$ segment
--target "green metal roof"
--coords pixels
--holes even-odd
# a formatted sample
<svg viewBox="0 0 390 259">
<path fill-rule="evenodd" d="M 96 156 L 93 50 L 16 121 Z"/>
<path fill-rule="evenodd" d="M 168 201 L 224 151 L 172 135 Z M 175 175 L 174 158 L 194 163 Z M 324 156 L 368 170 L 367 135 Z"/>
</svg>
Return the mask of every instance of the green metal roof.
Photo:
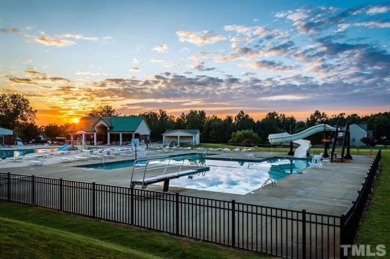
<svg viewBox="0 0 390 259">
<path fill-rule="evenodd" d="M 129 116 L 127 117 L 82 117 L 77 125 L 76 123 L 70 127 L 70 131 L 76 132 L 78 131 L 95 132 L 95 127 L 98 122 L 102 120 L 106 124 L 109 126 L 109 132 L 135 132 L 144 118 L 141 116 Z"/>
<path fill-rule="evenodd" d="M 139 116 L 131 116 L 129 117 L 102 117 L 107 123 L 111 128 L 110 127 L 110 132 L 132 132 L 136 131 L 143 119 L 143 117 Z"/>
</svg>

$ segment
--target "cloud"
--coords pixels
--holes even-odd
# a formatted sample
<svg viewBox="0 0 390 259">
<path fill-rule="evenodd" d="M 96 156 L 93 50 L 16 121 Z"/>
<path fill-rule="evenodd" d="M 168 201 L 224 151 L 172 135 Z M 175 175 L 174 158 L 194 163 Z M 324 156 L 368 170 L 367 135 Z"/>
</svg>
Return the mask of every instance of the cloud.
<svg viewBox="0 0 390 259">
<path fill-rule="evenodd" d="M 248 37 L 250 37 L 246 40 L 252 41 L 254 36 L 255 37 L 273 38 L 277 39 L 288 38 L 289 36 L 288 32 L 276 29 L 270 30 L 264 27 L 260 26 L 251 27 L 239 25 L 226 25 L 228 26 L 224 26 L 225 31 L 235 32 L 235 33 L 244 35 Z M 236 38 L 232 38 L 232 40 L 237 40 Z"/>
<path fill-rule="evenodd" d="M 280 18 L 284 18 L 293 22 L 293 24 L 301 34 L 315 34 L 327 29 L 332 26 L 336 26 L 342 23 L 350 17 L 360 13 L 361 8 L 350 9 L 344 10 L 340 12 L 337 8 L 331 7 L 327 7 L 319 6 L 321 7 L 309 8 L 301 8 L 291 11 L 280 12 L 275 15 L 275 17 Z"/>
<path fill-rule="evenodd" d="M 98 76 L 102 75 L 102 74 L 98 72 L 84 71 L 78 71 L 74 74 L 78 75 L 89 76 Z"/>
<path fill-rule="evenodd" d="M 76 42 L 70 40 L 66 40 L 58 38 L 56 38 L 44 35 L 42 35 L 34 38 L 34 41 L 41 44 L 48 46 L 65 47 L 72 46 L 76 44 Z"/>
<path fill-rule="evenodd" d="M 58 36 L 58 38 L 71 38 L 79 40 L 87 40 L 92 41 L 96 41 L 99 39 L 96 37 L 92 37 L 84 36 L 80 34 L 71 34 L 67 33 L 69 34 L 63 34 Z"/>
<path fill-rule="evenodd" d="M 368 15 L 372 15 L 383 14 L 389 12 L 390 12 L 390 7 L 388 6 L 376 6 L 368 8 L 367 13 Z"/>
<path fill-rule="evenodd" d="M 211 71 L 217 69 L 214 67 L 205 68 L 204 63 L 205 62 L 198 62 L 200 63 L 196 63 L 191 66 L 190 66 L 193 70 L 202 71 Z"/>
<path fill-rule="evenodd" d="M 1 29 L 2 32 L 7 33 L 20 34 L 21 32 L 18 28 L 14 28 L 10 27 L 11 28 L 5 28 Z"/>
<path fill-rule="evenodd" d="M 18 35 L 22 38 L 27 42 L 35 42 L 47 46 L 64 47 L 68 47 L 76 45 L 76 41 L 85 40 L 92 41 L 96 41 L 99 39 L 96 37 L 88 36 L 84 36 L 80 34 L 72 34 L 68 33 L 60 35 L 54 36 L 50 36 L 43 32 L 40 32 L 39 35 L 31 35 L 24 32 L 17 28 L 5 28 L 0 30 L 4 33 L 14 34 Z"/>
<path fill-rule="evenodd" d="M 319 81 L 316 75 L 306 76 L 302 73 L 282 73 L 278 76 L 260 77 L 248 72 L 244 78 L 229 76 L 224 77 L 201 75 L 180 75 L 169 72 L 148 76 L 147 79 L 129 78 L 110 78 L 98 81 L 73 81 L 69 79 L 57 76 L 50 76 L 34 69 L 25 70 L 25 77 L 7 76 L 9 88 L 18 89 L 29 97 L 40 98 L 38 102 L 34 102 L 34 106 L 44 104 L 44 110 L 67 114 L 71 111 L 78 114 L 85 113 L 92 109 L 95 103 L 106 103 L 123 113 L 137 114 L 145 111 L 163 109 L 170 113 L 179 114 L 187 109 L 203 109 L 214 114 L 231 114 L 243 109 L 247 112 L 260 112 L 272 110 L 277 106 L 289 112 L 299 109 L 301 103 L 307 109 L 317 109 L 321 103 L 329 103 L 330 99 L 334 108 L 346 109 L 365 102 L 367 106 L 374 105 L 387 105 L 390 94 L 388 87 L 390 80 L 389 72 L 390 66 L 388 53 L 364 44 L 358 45 L 349 44 L 343 45 L 333 42 L 329 38 L 321 40 L 322 49 L 311 57 L 323 62 L 318 65 L 335 66 L 323 72 L 324 81 Z M 285 65 L 280 61 L 261 60 L 258 65 L 263 68 L 270 70 L 283 72 Z M 350 62 L 344 66 L 337 63 L 345 56 L 349 56 Z M 197 69 L 205 69 L 204 63 L 198 63 Z M 328 62 L 323 57 L 333 57 L 332 61 Z M 345 73 L 331 73 L 335 69 Z M 347 70 L 347 66 L 355 66 Z M 344 100 L 348 95 L 348 103 Z M 362 64 L 356 65 L 357 61 Z M 352 77 L 354 81 L 348 80 Z M 374 74 L 379 71 L 379 75 Z"/>
<path fill-rule="evenodd" d="M 140 72 L 140 68 L 138 67 L 132 67 L 128 70 L 131 72 L 136 72 L 136 73 Z"/>
<path fill-rule="evenodd" d="M 143 62 L 143 61 L 137 58 L 133 58 L 132 61 L 133 64 L 142 64 Z"/>
<path fill-rule="evenodd" d="M 293 68 L 292 66 L 286 66 L 284 65 L 280 62 L 271 61 L 265 60 L 261 60 L 263 61 L 258 61 L 254 63 L 249 64 L 248 66 L 253 68 L 256 69 L 260 69 L 273 70 L 282 71 L 289 70 Z"/>
<path fill-rule="evenodd" d="M 152 50 L 157 52 L 160 53 L 166 53 L 168 50 L 168 46 L 164 44 L 160 44 L 160 45 L 155 46 Z"/>
<path fill-rule="evenodd" d="M 377 22 L 373 21 L 371 22 L 364 22 L 354 23 L 353 26 L 363 27 L 372 28 L 390 28 L 390 22 Z"/>
<path fill-rule="evenodd" d="M 208 44 L 214 44 L 220 41 L 224 41 L 228 39 L 224 36 L 215 34 L 209 31 L 197 31 L 193 32 L 187 31 L 177 31 L 176 34 L 178 35 L 180 43 L 181 42 L 186 42 L 191 43 L 198 46 L 202 46 Z"/>
</svg>

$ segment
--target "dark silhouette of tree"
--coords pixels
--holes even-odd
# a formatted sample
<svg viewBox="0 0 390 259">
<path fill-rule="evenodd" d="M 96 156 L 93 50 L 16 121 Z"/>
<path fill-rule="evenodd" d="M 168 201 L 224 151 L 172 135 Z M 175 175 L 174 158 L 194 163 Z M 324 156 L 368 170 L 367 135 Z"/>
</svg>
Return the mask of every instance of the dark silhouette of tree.
<svg viewBox="0 0 390 259">
<path fill-rule="evenodd" d="M 113 117 L 121 115 L 115 111 L 112 106 L 106 105 L 102 105 L 104 106 L 98 106 L 98 107 L 93 109 L 88 115 L 90 117 Z"/>
<path fill-rule="evenodd" d="M 234 121 L 234 123 L 235 131 L 242 130 L 252 129 L 253 130 L 255 126 L 255 120 L 243 111 L 242 110 L 235 116 Z"/>
<path fill-rule="evenodd" d="M 36 114 L 37 111 L 32 108 L 28 99 L 23 96 L 23 95 L 11 93 L 12 94 L 0 94 L 0 127 L 8 128 L 17 132 L 17 134 L 21 125 L 28 123 L 34 123 Z"/>
<path fill-rule="evenodd" d="M 317 110 L 312 114 L 310 115 L 308 119 L 306 119 L 306 127 L 308 128 L 318 124 L 327 124 L 329 119 L 328 120 L 328 116 L 323 112 L 321 112 Z"/>
</svg>

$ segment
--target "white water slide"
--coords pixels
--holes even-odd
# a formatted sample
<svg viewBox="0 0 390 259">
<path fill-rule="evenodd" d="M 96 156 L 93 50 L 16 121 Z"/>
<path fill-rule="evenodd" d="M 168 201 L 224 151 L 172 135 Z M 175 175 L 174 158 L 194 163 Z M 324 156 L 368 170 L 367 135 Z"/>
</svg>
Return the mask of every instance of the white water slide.
<svg viewBox="0 0 390 259">
<path fill-rule="evenodd" d="M 284 142 L 288 142 L 292 141 L 295 143 L 300 145 L 296 150 L 294 154 L 294 157 L 306 157 L 306 152 L 310 149 L 311 145 L 310 141 L 302 139 L 315 134 L 324 131 L 336 131 L 336 128 L 326 124 L 319 124 L 302 131 L 298 133 L 292 134 L 286 133 L 288 132 L 274 134 L 270 134 L 268 137 L 269 142 L 272 144 L 278 144 Z"/>
</svg>

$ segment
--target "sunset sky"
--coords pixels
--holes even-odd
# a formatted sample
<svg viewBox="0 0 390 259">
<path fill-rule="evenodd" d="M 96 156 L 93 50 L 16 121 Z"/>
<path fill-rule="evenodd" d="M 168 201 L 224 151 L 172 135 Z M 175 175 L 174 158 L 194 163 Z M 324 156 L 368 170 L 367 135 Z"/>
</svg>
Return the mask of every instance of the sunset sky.
<svg viewBox="0 0 390 259">
<path fill-rule="evenodd" d="M 110 105 L 123 115 L 137 114 L 162 109 L 175 116 L 193 109 L 206 111 L 207 115 L 235 115 L 242 110 L 257 119 L 272 111 L 294 116 L 298 119 L 304 119 L 316 110 L 331 114 L 344 112 L 363 115 L 390 110 L 390 1 L 355 1 L 225 0 L 110 0 L 23 1 L 13 0 L 0 0 L 0 93 L 20 93 L 30 100 L 31 106 L 37 110 L 37 124 L 44 125 L 51 123 L 61 124 L 85 115 L 98 105 Z"/>
</svg>

